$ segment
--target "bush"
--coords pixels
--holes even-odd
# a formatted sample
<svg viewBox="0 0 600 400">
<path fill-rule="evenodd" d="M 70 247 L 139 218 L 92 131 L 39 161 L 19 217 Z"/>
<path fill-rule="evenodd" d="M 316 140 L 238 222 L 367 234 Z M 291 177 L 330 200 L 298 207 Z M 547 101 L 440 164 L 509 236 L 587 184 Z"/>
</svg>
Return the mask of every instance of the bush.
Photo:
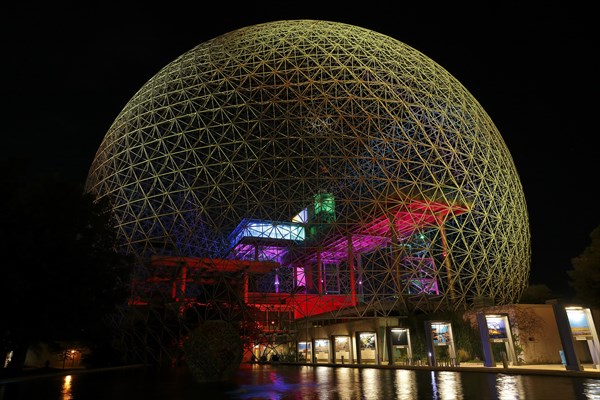
<svg viewBox="0 0 600 400">
<path fill-rule="evenodd" d="M 456 356 L 457 356 L 457 360 L 460 362 L 470 361 L 471 360 L 471 356 L 469 352 L 466 350 L 462 348 L 458 348 Z"/>
<path fill-rule="evenodd" d="M 239 368 L 243 357 L 243 343 L 238 330 L 227 321 L 206 321 L 196 328 L 183 343 L 184 356 L 187 367 L 194 379 L 199 382 L 213 382 L 224 381 L 232 377 Z"/>
</svg>

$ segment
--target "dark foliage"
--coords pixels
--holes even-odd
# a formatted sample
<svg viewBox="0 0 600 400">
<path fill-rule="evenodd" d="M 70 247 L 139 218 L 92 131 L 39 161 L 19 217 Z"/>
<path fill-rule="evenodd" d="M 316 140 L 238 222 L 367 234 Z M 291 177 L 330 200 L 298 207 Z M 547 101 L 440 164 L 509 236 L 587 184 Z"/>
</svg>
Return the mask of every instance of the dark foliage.
<svg viewBox="0 0 600 400">
<path fill-rule="evenodd" d="M 556 298 L 556 296 L 548 286 L 544 284 L 534 284 L 527 287 L 521 297 L 518 303 L 525 304 L 544 304 L 548 300 Z"/>
<path fill-rule="evenodd" d="M 600 225 L 590 233 L 591 242 L 580 255 L 570 260 L 574 269 L 567 271 L 570 279 L 569 285 L 574 288 L 577 301 L 589 307 L 600 308 Z"/>
<path fill-rule="evenodd" d="M 6 190 L 1 199 L 0 216 L 1 250 L 4 257 L 3 278 L 0 282 L 0 299 L 3 317 L 0 321 L 0 333 L 2 337 L 0 357 L 4 351 L 13 350 L 17 356 L 17 364 L 21 361 L 28 346 L 39 341 L 92 341 L 97 339 L 95 333 L 101 331 L 105 316 L 126 300 L 129 276 L 129 259 L 114 251 L 114 233 L 106 204 L 94 203 L 90 197 L 84 195 L 81 187 L 68 182 L 56 176 L 40 176 L 27 173 L 27 166 L 12 162 L 4 167 L 7 173 L 0 178 L 1 183 Z"/>
<path fill-rule="evenodd" d="M 416 314 L 406 320 L 407 327 L 411 328 L 411 336 L 413 356 L 413 360 L 420 360 L 426 363 L 428 350 L 424 331 L 425 321 L 445 321 L 451 323 L 453 332 L 456 355 L 458 361 L 464 361 L 481 358 L 481 342 L 478 331 L 472 327 L 468 321 L 464 319 L 461 312 L 457 311 L 446 311 L 429 314 Z M 448 349 L 444 347 L 436 348 L 436 359 L 441 360 L 449 357 Z"/>
<path fill-rule="evenodd" d="M 185 362 L 192 376 L 199 382 L 214 382 L 223 381 L 229 378 L 239 369 L 243 355 L 243 343 L 239 331 L 231 324 L 225 321 L 215 320 L 202 323 L 188 336 L 183 345 Z"/>
</svg>

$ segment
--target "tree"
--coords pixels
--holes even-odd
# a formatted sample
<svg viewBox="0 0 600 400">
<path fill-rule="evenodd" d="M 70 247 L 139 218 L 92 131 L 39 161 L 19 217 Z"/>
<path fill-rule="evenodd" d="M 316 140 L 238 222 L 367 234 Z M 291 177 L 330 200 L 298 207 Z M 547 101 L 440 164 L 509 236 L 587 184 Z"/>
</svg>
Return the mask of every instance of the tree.
<svg viewBox="0 0 600 400">
<path fill-rule="evenodd" d="M 185 362 L 193 378 L 199 382 L 217 382 L 226 380 L 232 377 L 239 368 L 244 352 L 242 339 L 238 330 L 230 322 L 219 320 L 211 320 L 200 324 L 185 340 L 183 344 Z"/>
<path fill-rule="evenodd" d="M 544 304 L 548 300 L 552 299 L 556 297 L 548 286 L 544 284 L 534 284 L 527 287 L 523 293 L 520 299 L 519 303 L 526 304 Z"/>
<path fill-rule="evenodd" d="M 585 248 L 581 254 L 571 260 L 573 268 L 567 272 L 570 278 L 569 284 L 575 291 L 575 298 L 584 305 L 591 307 L 600 307 L 600 224 L 590 234 L 591 241 L 589 246 Z"/>
<path fill-rule="evenodd" d="M 0 282 L 0 302 L 3 316 L 0 320 L 1 360 L 7 351 L 13 350 L 16 367 L 23 364 L 28 345 L 43 341 L 91 339 L 90 335 L 97 331 L 105 316 L 126 299 L 129 276 L 129 260 L 114 250 L 115 235 L 106 204 L 94 203 L 90 197 L 83 195 L 82 187 L 55 176 L 44 176 L 29 174 L 25 164 L 6 164 L 0 183 L 6 190 L 0 201 L 1 234 L 0 249 L 3 255 L 3 276 Z"/>
</svg>

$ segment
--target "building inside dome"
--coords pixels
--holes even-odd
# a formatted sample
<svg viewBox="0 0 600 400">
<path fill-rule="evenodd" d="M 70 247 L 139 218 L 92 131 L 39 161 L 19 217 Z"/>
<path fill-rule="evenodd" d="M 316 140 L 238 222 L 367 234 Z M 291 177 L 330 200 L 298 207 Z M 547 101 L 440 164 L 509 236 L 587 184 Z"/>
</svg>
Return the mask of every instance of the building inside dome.
<svg viewBox="0 0 600 400">
<path fill-rule="evenodd" d="M 365 28 L 330 21 L 282 20 L 241 28 L 202 43 L 165 66 L 130 99 L 107 132 L 91 165 L 85 191 L 110 203 L 121 252 L 134 255 L 140 264 L 134 278 L 131 306 L 147 306 L 156 292 L 162 292 L 182 315 L 193 311 L 201 319 L 253 320 L 258 330 L 274 335 L 302 334 L 305 344 L 310 338 L 299 326 L 323 326 L 385 318 L 386 327 L 415 312 L 431 313 L 443 310 L 465 310 L 482 300 L 501 305 L 516 302 L 527 285 L 530 265 L 530 237 L 525 196 L 512 157 L 493 121 L 469 91 L 441 66 L 417 50 L 397 40 Z"/>
</svg>

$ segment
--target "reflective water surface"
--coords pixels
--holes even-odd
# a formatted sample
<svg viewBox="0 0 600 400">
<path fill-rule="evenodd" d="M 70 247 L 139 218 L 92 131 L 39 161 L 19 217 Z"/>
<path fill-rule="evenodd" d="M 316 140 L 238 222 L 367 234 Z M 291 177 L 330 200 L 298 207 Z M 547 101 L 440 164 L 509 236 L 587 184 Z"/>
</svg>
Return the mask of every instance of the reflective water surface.
<svg viewBox="0 0 600 400">
<path fill-rule="evenodd" d="M 445 400 L 468 399 L 513 399 L 568 400 L 573 399 L 600 400 L 600 380 L 593 379 L 535 375 L 513 375 L 498 373 L 435 371 L 391 369 L 380 369 L 334 368 L 322 366 L 249 365 L 241 368 L 235 378 L 226 383 L 202 384 L 195 382 L 185 371 L 166 373 L 145 369 L 136 369 L 98 372 L 42 378 L 0 385 L 0 400 L 34 399 L 53 400 L 85 400 L 106 399 L 110 400 L 165 399 L 244 399 L 251 400 L 266 399 L 273 400 L 296 399 L 342 400 L 433 399 Z"/>
</svg>

